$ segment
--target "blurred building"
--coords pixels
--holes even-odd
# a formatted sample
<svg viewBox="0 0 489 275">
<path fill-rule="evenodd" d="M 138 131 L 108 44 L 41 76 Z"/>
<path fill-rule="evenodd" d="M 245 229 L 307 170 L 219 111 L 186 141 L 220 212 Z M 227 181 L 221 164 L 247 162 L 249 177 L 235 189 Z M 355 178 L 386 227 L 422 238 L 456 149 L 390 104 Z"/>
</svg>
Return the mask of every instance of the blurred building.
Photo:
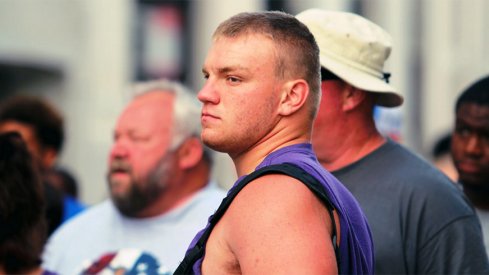
<svg viewBox="0 0 489 275">
<path fill-rule="evenodd" d="M 214 29 L 221 21 L 238 12 L 272 9 L 285 11 L 294 14 L 308 8 L 316 7 L 356 12 L 384 27 L 393 36 L 394 48 L 386 69 L 392 73 L 391 83 L 399 89 L 405 97 L 405 105 L 397 110 L 387 112 L 391 121 L 381 125 L 395 125 L 393 131 L 401 141 L 421 154 L 428 156 L 430 146 L 438 136 L 452 128 L 454 102 L 460 91 L 480 76 L 489 74 L 489 53 L 486 49 L 489 44 L 489 16 L 489 1 L 483 0 L 284 0 L 251 0 L 247 1 L 207 0 L 172 1 L 150 0 L 0 0 L 0 99 L 14 93 L 37 94 L 50 100 L 62 110 L 66 118 L 67 139 L 61 159 L 62 164 L 76 173 L 82 186 L 82 199 L 88 203 L 98 202 L 106 196 L 106 163 L 115 120 L 128 98 L 127 87 L 131 81 L 165 76 L 181 80 L 197 91 L 202 84 L 201 68 Z M 222 185 L 229 186 L 235 179 L 234 169 L 226 155 L 218 154 L 214 175 Z"/>
</svg>

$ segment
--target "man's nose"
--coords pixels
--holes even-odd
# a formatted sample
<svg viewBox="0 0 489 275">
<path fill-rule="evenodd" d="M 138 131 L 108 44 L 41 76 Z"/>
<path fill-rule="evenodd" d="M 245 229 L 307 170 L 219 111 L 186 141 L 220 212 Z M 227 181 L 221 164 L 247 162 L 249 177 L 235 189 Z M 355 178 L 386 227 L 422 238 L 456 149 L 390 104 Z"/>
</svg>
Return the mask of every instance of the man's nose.
<svg viewBox="0 0 489 275">
<path fill-rule="evenodd" d="M 465 148 L 465 151 L 469 154 L 473 156 L 480 156 L 482 152 L 481 142 L 481 138 L 477 135 L 473 134 L 468 139 L 468 141 Z"/>
<path fill-rule="evenodd" d="M 204 84 L 204 85 L 198 93 L 197 98 L 203 103 L 207 103 L 218 104 L 219 102 L 219 95 L 216 88 L 215 81 L 210 78 L 208 78 Z"/>
<path fill-rule="evenodd" d="M 116 140 L 113 145 L 110 152 L 110 157 L 111 159 L 118 158 L 124 158 L 128 156 L 129 154 L 127 147 L 122 140 L 123 139 L 118 139 L 120 140 Z"/>
</svg>

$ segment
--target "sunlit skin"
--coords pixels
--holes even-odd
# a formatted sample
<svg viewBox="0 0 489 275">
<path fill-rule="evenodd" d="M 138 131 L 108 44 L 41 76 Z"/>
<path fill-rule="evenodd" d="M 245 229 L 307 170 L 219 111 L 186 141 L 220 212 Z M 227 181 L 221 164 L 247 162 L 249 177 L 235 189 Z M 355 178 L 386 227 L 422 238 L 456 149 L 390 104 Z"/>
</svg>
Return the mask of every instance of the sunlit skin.
<svg viewBox="0 0 489 275">
<path fill-rule="evenodd" d="M 454 163 L 459 173 L 459 180 L 464 186 L 464 191 L 471 199 L 475 205 L 482 208 L 489 209 L 489 201 L 487 198 L 489 195 L 489 107 L 480 105 L 473 103 L 463 103 L 456 112 L 456 117 L 455 128 L 452 137 L 451 150 Z"/>
<path fill-rule="evenodd" d="M 203 129 L 201 135 L 203 142 L 215 150 L 228 153 L 235 163 L 238 175 L 246 174 L 253 170 L 269 153 L 281 147 L 300 142 L 309 142 L 311 126 L 306 123 L 289 123 L 290 120 L 297 120 L 296 116 L 289 116 L 293 111 L 307 116 L 308 109 L 304 108 L 297 110 L 297 106 L 289 102 L 286 91 L 292 86 L 297 90 L 305 90 L 305 80 L 288 80 L 277 77 L 275 56 L 277 55 L 275 46 L 269 38 L 258 35 L 247 35 L 243 37 L 233 38 L 220 37 L 216 39 L 209 52 L 203 67 L 203 72 L 206 82 L 198 94 L 198 98 L 203 104 L 201 121 Z M 256 42 L 257 37 L 261 38 L 261 42 Z M 305 101 L 305 97 L 300 102 L 301 106 Z"/>
<path fill-rule="evenodd" d="M 304 107 L 308 93 L 308 84 L 303 80 L 277 78 L 276 70 L 277 46 L 266 36 L 250 34 L 234 38 L 220 37 L 215 39 L 203 66 L 203 71 L 206 82 L 198 96 L 203 105 L 201 122 L 203 127 L 201 136 L 204 142 L 212 148 L 229 154 L 233 161 L 239 176 L 250 173 L 268 154 L 282 147 L 296 143 L 309 142 L 311 126 L 308 121 L 309 109 Z M 226 213 L 214 229 L 207 243 L 202 269 L 203 274 L 331 274 L 337 272 L 335 257 L 330 238 L 331 232 L 331 221 L 323 205 L 306 187 L 295 179 L 281 175 L 268 175 L 257 179 L 246 186 L 235 199 Z M 321 261 L 310 261 L 321 254 Z"/>
<path fill-rule="evenodd" d="M 229 153 L 231 157 L 237 157 L 254 147 L 260 147 L 261 143 L 275 133 L 271 131 L 280 118 L 276 112 L 279 102 L 279 92 L 283 82 L 277 79 L 274 70 L 274 61 L 266 56 L 269 51 L 273 51 L 271 43 L 267 43 L 267 47 L 257 48 L 251 36 L 242 39 L 237 43 L 231 38 L 219 38 L 210 51 L 203 67 L 203 72 L 206 82 L 198 95 L 199 100 L 203 102 L 202 119 L 203 130 L 201 135 L 204 142 L 216 150 Z M 254 47 L 253 52 L 242 50 Z"/>
</svg>

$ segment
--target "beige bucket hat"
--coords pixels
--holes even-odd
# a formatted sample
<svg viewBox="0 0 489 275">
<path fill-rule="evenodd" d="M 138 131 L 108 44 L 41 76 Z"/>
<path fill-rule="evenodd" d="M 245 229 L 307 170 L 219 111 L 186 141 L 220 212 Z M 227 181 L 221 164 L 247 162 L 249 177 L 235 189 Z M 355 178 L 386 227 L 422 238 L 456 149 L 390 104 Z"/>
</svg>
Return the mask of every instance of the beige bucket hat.
<svg viewBox="0 0 489 275">
<path fill-rule="evenodd" d="M 309 9 L 298 14 L 296 18 L 307 26 L 315 38 L 320 50 L 320 65 L 330 71 L 354 87 L 370 92 L 379 93 L 376 104 L 387 107 L 393 107 L 400 106 L 403 102 L 403 97 L 397 92 L 395 88 L 388 84 L 388 75 L 383 70 L 384 63 L 390 55 L 392 44 L 392 40 L 389 34 L 377 25 L 370 21 L 358 15 L 352 13 L 317 9 Z"/>
</svg>

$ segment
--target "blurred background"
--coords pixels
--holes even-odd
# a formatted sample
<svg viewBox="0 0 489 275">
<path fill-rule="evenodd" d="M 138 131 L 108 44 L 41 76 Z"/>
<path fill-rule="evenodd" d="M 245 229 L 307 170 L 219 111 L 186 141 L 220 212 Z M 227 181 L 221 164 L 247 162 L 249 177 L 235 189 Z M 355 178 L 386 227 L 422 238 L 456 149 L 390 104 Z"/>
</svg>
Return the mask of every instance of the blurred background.
<svg viewBox="0 0 489 275">
<path fill-rule="evenodd" d="M 403 107 L 392 109 L 377 109 L 378 128 L 428 159 L 435 141 L 452 129 L 455 101 L 460 92 L 472 82 L 489 73 L 489 0 L 251 0 L 241 1 L 219 0 L 188 0 L 184 1 L 146 0 L 0 0 L 0 100 L 12 94 L 33 94 L 47 99 L 61 110 L 64 116 L 67 136 L 60 163 L 71 170 L 78 179 L 82 201 L 93 205 L 106 197 L 106 163 L 116 119 L 128 99 L 128 86 L 134 81 L 165 77 L 180 80 L 197 92 L 203 82 L 201 67 L 211 40 L 212 33 L 220 22 L 241 11 L 281 10 L 294 14 L 313 7 L 354 12 L 363 15 L 381 26 L 391 34 L 394 40 L 393 51 L 384 69 L 392 73 L 391 82 L 406 97 Z M 227 187 L 235 181 L 234 169 L 227 155 L 217 154 L 214 176 L 221 185 Z"/>
</svg>

